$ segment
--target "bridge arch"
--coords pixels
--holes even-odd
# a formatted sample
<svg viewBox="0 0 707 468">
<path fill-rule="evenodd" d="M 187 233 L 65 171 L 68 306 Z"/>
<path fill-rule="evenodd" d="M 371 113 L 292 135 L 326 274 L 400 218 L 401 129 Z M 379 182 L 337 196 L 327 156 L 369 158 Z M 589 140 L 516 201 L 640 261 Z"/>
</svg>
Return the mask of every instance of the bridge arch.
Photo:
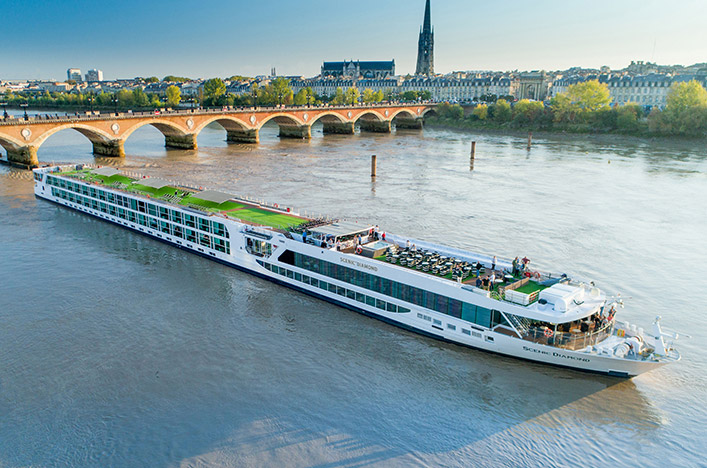
<svg viewBox="0 0 707 468">
<path fill-rule="evenodd" d="M 150 125 L 154 127 L 162 133 L 166 137 L 183 137 L 187 135 L 186 131 L 178 125 L 166 120 L 157 122 L 153 121 L 143 121 L 135 124 L 120 134 L 120 138 L 126 141 L 128 137 L 137 130 L 145 126 Z"/>
<path fill-rule="evenodd" d="M 227 131 L 241 131 L 252 130 L 243 121 L 229 116 L 216 116 L 205 120 L 194 129 L 194 133 L 198 135 L 205 127 L 212 123 L 216 122 Z"/>
<path fill-rule="evenodd" d="M 86 137 L 92 144 L 103 144 L 109 142 L 112 138 L 108 133 L 95 127 L 73 122 L 58 126 L 46 131 L 33 141 L 32 145 L 38 148 L 51 136 L 56 133 L 66 129 L 73 129 Z"/>
<path fill-rule="evenodd" d="M 8 153 L 16 152 L 20 150 L 20 148 L 25 145 L 11 137 L 7 136 L 0 135 L 0 146 Z"/>
<path fill-rule="evenodd" d="M 421 112 L 421 117 L 426 118 L 424 117 L 435 115 L 437 115 L 437 112 L 434 107 L 428 107 Z"/>
<path fill-rule="evenodd" d="M 257 129 L 259 130 L 268 122 L 272 120 L 276 122 L 280 127 L 285 126 L 302 126 L 306 124 L 294 115 L 283 113 L 277 113 L 268 116 L 263 119 L 257 123 Z"/>
<path fill-rule="evenodd" d="M 335 112 L 331 111 L 325 111 L 314 116 L 310 122 L 310 125 L 314 125 L 316 122 L 320 121 L 323 123 L 345 123 L 348 121 L 339 114 Z"/>
<path fill-rule="evenodd" d="M 357 116 L 353 119 L 354 123 L 358 123 L 360 120 L 373 121 L 383 121 L 388 120 L 382 115 L 378 112 L 374 110 L 368 110 L 363 112 Z"/>
<path fill-rule="evenodd" d="M 391 114 L 389 118 L 394 119 L 397 117 L 410 119 L 414 119 L 418 117 L 417 116 L 411 109 L 399 109 Z"/>
</svg>

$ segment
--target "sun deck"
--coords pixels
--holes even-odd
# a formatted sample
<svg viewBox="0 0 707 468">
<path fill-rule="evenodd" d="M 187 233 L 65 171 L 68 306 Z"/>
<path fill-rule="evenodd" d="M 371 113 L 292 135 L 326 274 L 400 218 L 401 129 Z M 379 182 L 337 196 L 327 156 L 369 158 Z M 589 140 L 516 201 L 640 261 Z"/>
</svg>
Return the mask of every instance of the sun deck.
<svg viewBox="0 0 707 468">
<path fill-rule="evenodd" d="M 514 273 L 497 265 L 495 269 L 480 262 L 475 263 L 444 255 L 431 250 L 403 248 L 392 242 L 377 240 L 377 244 L 385 243 L 390 247 L 385 254 L 374 256 L 375 260 L 392 264 L 398 267 L 416 271 L 445 280 L 457 282 L 467 286 L 487 291 L 495 298 L 501 300 L 527 306 L 536 302 L 541 291 L 547 288 L 556 280 L 552 280 L 546 275 L 545 279 L 529 277 L 519 272 Z M 348 253 L 356 253 L 354 247 L 344 250 Z"/>
<path fill-rule="evenodd" d="M 179 205 L 204 212 L 218 215 L 249 224 L 269 227 L 281 230 L 286 230 L 310 221 L 309 219 L 290 213 L 288 209 L 282 209 L 276 206 L 266 206 L 220 192 L 202 190 L 177 184 L 157 178 L 150 178 L 127 174 L 111 168 L 103 168 L 97 169 L 80 167 L 75 170 L 62 172 L 57 174 L 148 198 L 156 199 L 175 205 Z"/>
</svg>

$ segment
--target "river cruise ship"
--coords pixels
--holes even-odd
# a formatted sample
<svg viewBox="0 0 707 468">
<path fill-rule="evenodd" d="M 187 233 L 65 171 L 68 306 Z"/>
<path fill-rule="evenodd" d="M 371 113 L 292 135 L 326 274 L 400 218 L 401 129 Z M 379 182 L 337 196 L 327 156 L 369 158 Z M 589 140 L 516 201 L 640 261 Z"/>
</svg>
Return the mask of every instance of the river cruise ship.
<svg viewBox="0 0 707 468">
<path fill-rule="evenodd" d="M 623 305 L 619 297 L 609 297 L 593 284 L 574 281 L 565 275 L 528 269 L 526 264 L 382 232 L 372 226 L 348 221 L 301 216 L 292 209 L 226 193 L 189 186 L 106 167 L 70 165 L 34 169 L 35 196 L 139 232 L 175 246 L 415 332 L 461 345 L 538 362 L 622 377 L 634 376 L 681 359 L 673 344 L 678 335 L 662 331 L 659 316 L 648 331 L 618 319 L 617 310 Z"/>
</svg>

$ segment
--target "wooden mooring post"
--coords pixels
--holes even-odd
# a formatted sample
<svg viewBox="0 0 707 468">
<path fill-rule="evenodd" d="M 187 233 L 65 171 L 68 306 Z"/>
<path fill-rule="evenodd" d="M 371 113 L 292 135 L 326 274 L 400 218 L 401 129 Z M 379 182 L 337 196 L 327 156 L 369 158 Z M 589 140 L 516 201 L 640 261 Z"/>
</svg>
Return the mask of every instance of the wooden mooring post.
<svg viewBox="0 0 707 468">
<path fill-rule="evenodd" d="M 476 142 L 472 140 L 471 144 L 470 163 L 470 170 L 473 170 L 474 168 L 475 153 L 476 147 Z"/>
<path fill-rule="evenodd" d="M 530 150 L 532 145 L 532 132 L 529 132 L 528 134 L 527 149 Z"/>
<path fill-rule="evenodd" d="M 371 177 L 376 177 L 377 169 L 377 157 L 376 155 L 372 155 L 371 160 Z"/>
</svg>

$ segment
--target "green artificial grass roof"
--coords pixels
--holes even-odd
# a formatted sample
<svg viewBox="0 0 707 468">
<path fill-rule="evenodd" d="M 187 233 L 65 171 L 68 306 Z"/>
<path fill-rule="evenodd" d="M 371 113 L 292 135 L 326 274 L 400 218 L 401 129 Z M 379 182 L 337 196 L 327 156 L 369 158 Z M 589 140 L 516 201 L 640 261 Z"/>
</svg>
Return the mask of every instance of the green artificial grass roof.
<svg viewBox="0 0 707 468">
<path fill-rule="evenodd" d="M 231 201 L 227 201 L 219 204 L 211 201 L 205 200 L 198 198 L 198 194 L 196 194 L 183 198 L 179 204 L 186 205 L 195 205 L 203 207 L 209 209 L 219 211 L 226 211 L 242 208 L 246 205 Z"/>
<path fill-rule="evenodd" d="M 540 291 L 544 289 L 546 289 L 546 287 L 539 284 L 533 281 L 529 281 L 529 282 L 522 286 L 516 289 L 516 291 L 525 294 L 532 294 L 533 292 Z"/>
<path fill-rule="evenodd" d="M 303 221 L 302 219 L 291 215 L 276 213 L 257 208 L 248 208 L 226 213 L 228 216 L 234 218 L 241 220 L 283 229 L 301 224 Z"/>
<path fill-rule="evenodd" d="M 91 169 L 82 169 L 84 170 L 66 172 L 61 175 L 73 175 L 87 181 L 110 185 L 118 182 L 127 186 L 127 191 L 148 195 L 154 198 L 159 198 L 167 196 L 173 196 L 169 201 L 174 201 L 174 196 L 180 197 L 179 204 L 186 206 L 200 207 L 208 211 L 217 212 L 223 212 L 232 218 L 280 229 L 286 229 L 301 224 L 304 220 L 296 216 L 283 213 L 279 213 L 253 207 L 249 208 L 248 205 L 229 200 L 222 203 L 215 202 L 198 198 L 199 194 L 184 195 L 189 192 L 187 190 L 171 186 L 165 186 L 158 189 L 141 184 L 139 179 L 133 179 L 118 173 L 109 177 L 93 173 Z"/>
</svg>

